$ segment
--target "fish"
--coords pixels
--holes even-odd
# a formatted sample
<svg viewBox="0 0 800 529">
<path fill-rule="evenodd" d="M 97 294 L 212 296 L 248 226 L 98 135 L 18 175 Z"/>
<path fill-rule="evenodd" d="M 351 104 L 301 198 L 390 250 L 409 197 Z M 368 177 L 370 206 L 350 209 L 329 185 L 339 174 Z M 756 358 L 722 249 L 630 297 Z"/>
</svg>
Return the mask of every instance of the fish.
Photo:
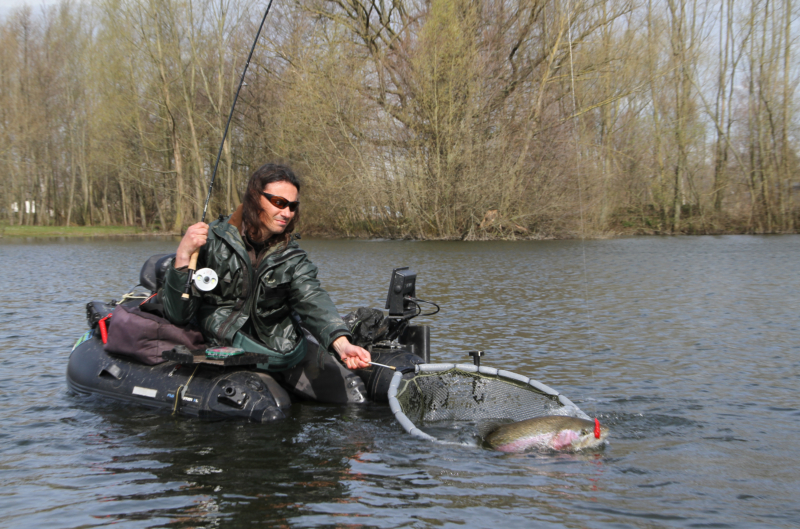
<svg viewBox="0 0 800 529">
<path fill-rule="evenodd" d="M 600 425 L 599 420 L 589 420 L 566 416 L 544 416 L 503 425 L 490 432 L 485 438 L 486 443 L 492 448 L 499 451 L 512 453 L 523 452 L 533 449 L 548 449 L 560 451 L 576 451 L 598 447 L 604 444 L 605 440 L 609 433 L 609 428 Z"/>
</svg>

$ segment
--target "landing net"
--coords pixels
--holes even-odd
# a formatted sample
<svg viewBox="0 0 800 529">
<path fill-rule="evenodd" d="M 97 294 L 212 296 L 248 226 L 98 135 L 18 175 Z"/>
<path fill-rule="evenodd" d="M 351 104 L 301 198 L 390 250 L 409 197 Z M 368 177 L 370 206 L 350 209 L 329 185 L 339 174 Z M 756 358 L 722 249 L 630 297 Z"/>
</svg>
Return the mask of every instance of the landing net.
<svg viewBox="0 0 800 529">
<path fill-rule="evenodd" d="M 568 399 L 551 388 L 539 382 L 515 373 L 488 367 L 456 364 L 421 364 L 416 366 L 414 376 L 410 378 L 398 372 L 394 375 L 388 393 L 390 407 L 397 420 L 409 434 L 436 441 L 449 442 L 442 437 L 450 437 L 442 426 L 460 423 L 474 424 L 478 437 L 483 437 L 482 425 L 518 421 L 549 415 L 563 415 L 590 419 Z"/>
</svg>

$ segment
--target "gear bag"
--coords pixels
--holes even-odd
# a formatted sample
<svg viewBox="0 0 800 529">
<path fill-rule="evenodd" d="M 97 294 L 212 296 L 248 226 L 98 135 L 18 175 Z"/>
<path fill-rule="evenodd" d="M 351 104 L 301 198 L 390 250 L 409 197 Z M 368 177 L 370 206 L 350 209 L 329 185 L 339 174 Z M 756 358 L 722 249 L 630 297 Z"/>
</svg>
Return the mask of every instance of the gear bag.
<svg viewBox="0 0 800 529">
<path fill-rule="evenodd" d="M 148 365 L 163 363 L 162 353 L 180 345 L 192 350 L 207 348 L 205 340 L 199 330 L 189 326 L 176 326 L 163 317 L 160 303 L 146 303 L 141 305 L 118 305 L 114 308 L 107 332 L 107 342 L 104 346 L 105 352 L 121 355 L 130 356 Z"/>
<path fill-rule="evenodd" d="M 387 337 L 389 320 L 385 319 L 383 312 L 378 309 L 365 307 L 360 307 L 355 311 L 350 313 L 343 317 L 343 320 L 352 334 L 354 344 L 362 347 L 366 347 Z"/>
</svg>

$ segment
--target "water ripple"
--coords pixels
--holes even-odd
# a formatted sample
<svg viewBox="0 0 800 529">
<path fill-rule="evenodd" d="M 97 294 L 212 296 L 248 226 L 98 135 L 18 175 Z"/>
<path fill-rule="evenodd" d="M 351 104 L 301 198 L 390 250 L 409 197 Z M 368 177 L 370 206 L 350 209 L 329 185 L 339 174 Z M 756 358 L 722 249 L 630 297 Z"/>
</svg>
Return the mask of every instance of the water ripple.
<svg viewBox="0 0 800 529">
<path fill-rule="evenodd" d="M 0 314 L 0 452 L 2 525 L 10 527 L 89 527 L 115 524 L 127 527 L 196 527 L 261 525 L 307 527 L 356 525 L 374 527 L 493 526 L 593 527 L 796 526 L 800 511 L 794 498 L 799 482 L 793 463 L 800 455 L 800 427 L 796 385 L 800 372 L 800 273 L 800 236 L 781 237 L 703 237 L 461 244 L 400 241 L 303 241 L 342 314 L 361 306 L 382 307 L 391 268 L 408 265 L 418 273 L 417 295 L 443 305 L 441 313 L 422 321 L 433 324 L 433 355 L 437 361 L 467 363 L 469 349 L 486 349 L 485 363 L 526 374 L 556 388 L 613 431 L 608 447 L 592 454 L 502 454 L 475 447 L 441 446 L 405 435 L 385 406 L 344 407 L 301 404 L 293 406 L 293 417 L 275 425 L 190 420 L 66 392 L 64 376 L 69 349 L 85 328 L 85 302 L 118 298 L 137 281 L 140 264 L 150 255 L 172 251 L 176 241 L 68 241 L 0 242 L 4 265 L 15 274 L 0 278 L 4 299 Z M 58 262 L 63 274 L 49 274 L 51 262 Z"/>
</svg>

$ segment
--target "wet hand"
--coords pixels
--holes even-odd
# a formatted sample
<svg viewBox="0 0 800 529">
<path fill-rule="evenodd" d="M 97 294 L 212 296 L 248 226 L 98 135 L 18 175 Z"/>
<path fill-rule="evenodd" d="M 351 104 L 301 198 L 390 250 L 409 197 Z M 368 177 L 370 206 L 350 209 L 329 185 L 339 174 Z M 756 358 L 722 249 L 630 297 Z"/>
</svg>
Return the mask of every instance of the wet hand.
<svg viewBox="0 0 800 529">
<path fill-rule="evenodd" d="M 175 268 L 180 268 L 188 265 L 192 254 L 200 249 L 206 242 L 208 235 L 208 224 L 201 222 L 188 227 L 181 241 L 176 252 L 175 264 Z"/>
<path fill-rule="evenodd" d="M 367 368 L 371 360 L 371 356 L 369 352 L 361 347 L 351 344 L 346 336 L 342 336 L 333 341 L 333 347 L 336 352 L 344 363 L 348 369 L 354 369 Z"/>
</svg>

